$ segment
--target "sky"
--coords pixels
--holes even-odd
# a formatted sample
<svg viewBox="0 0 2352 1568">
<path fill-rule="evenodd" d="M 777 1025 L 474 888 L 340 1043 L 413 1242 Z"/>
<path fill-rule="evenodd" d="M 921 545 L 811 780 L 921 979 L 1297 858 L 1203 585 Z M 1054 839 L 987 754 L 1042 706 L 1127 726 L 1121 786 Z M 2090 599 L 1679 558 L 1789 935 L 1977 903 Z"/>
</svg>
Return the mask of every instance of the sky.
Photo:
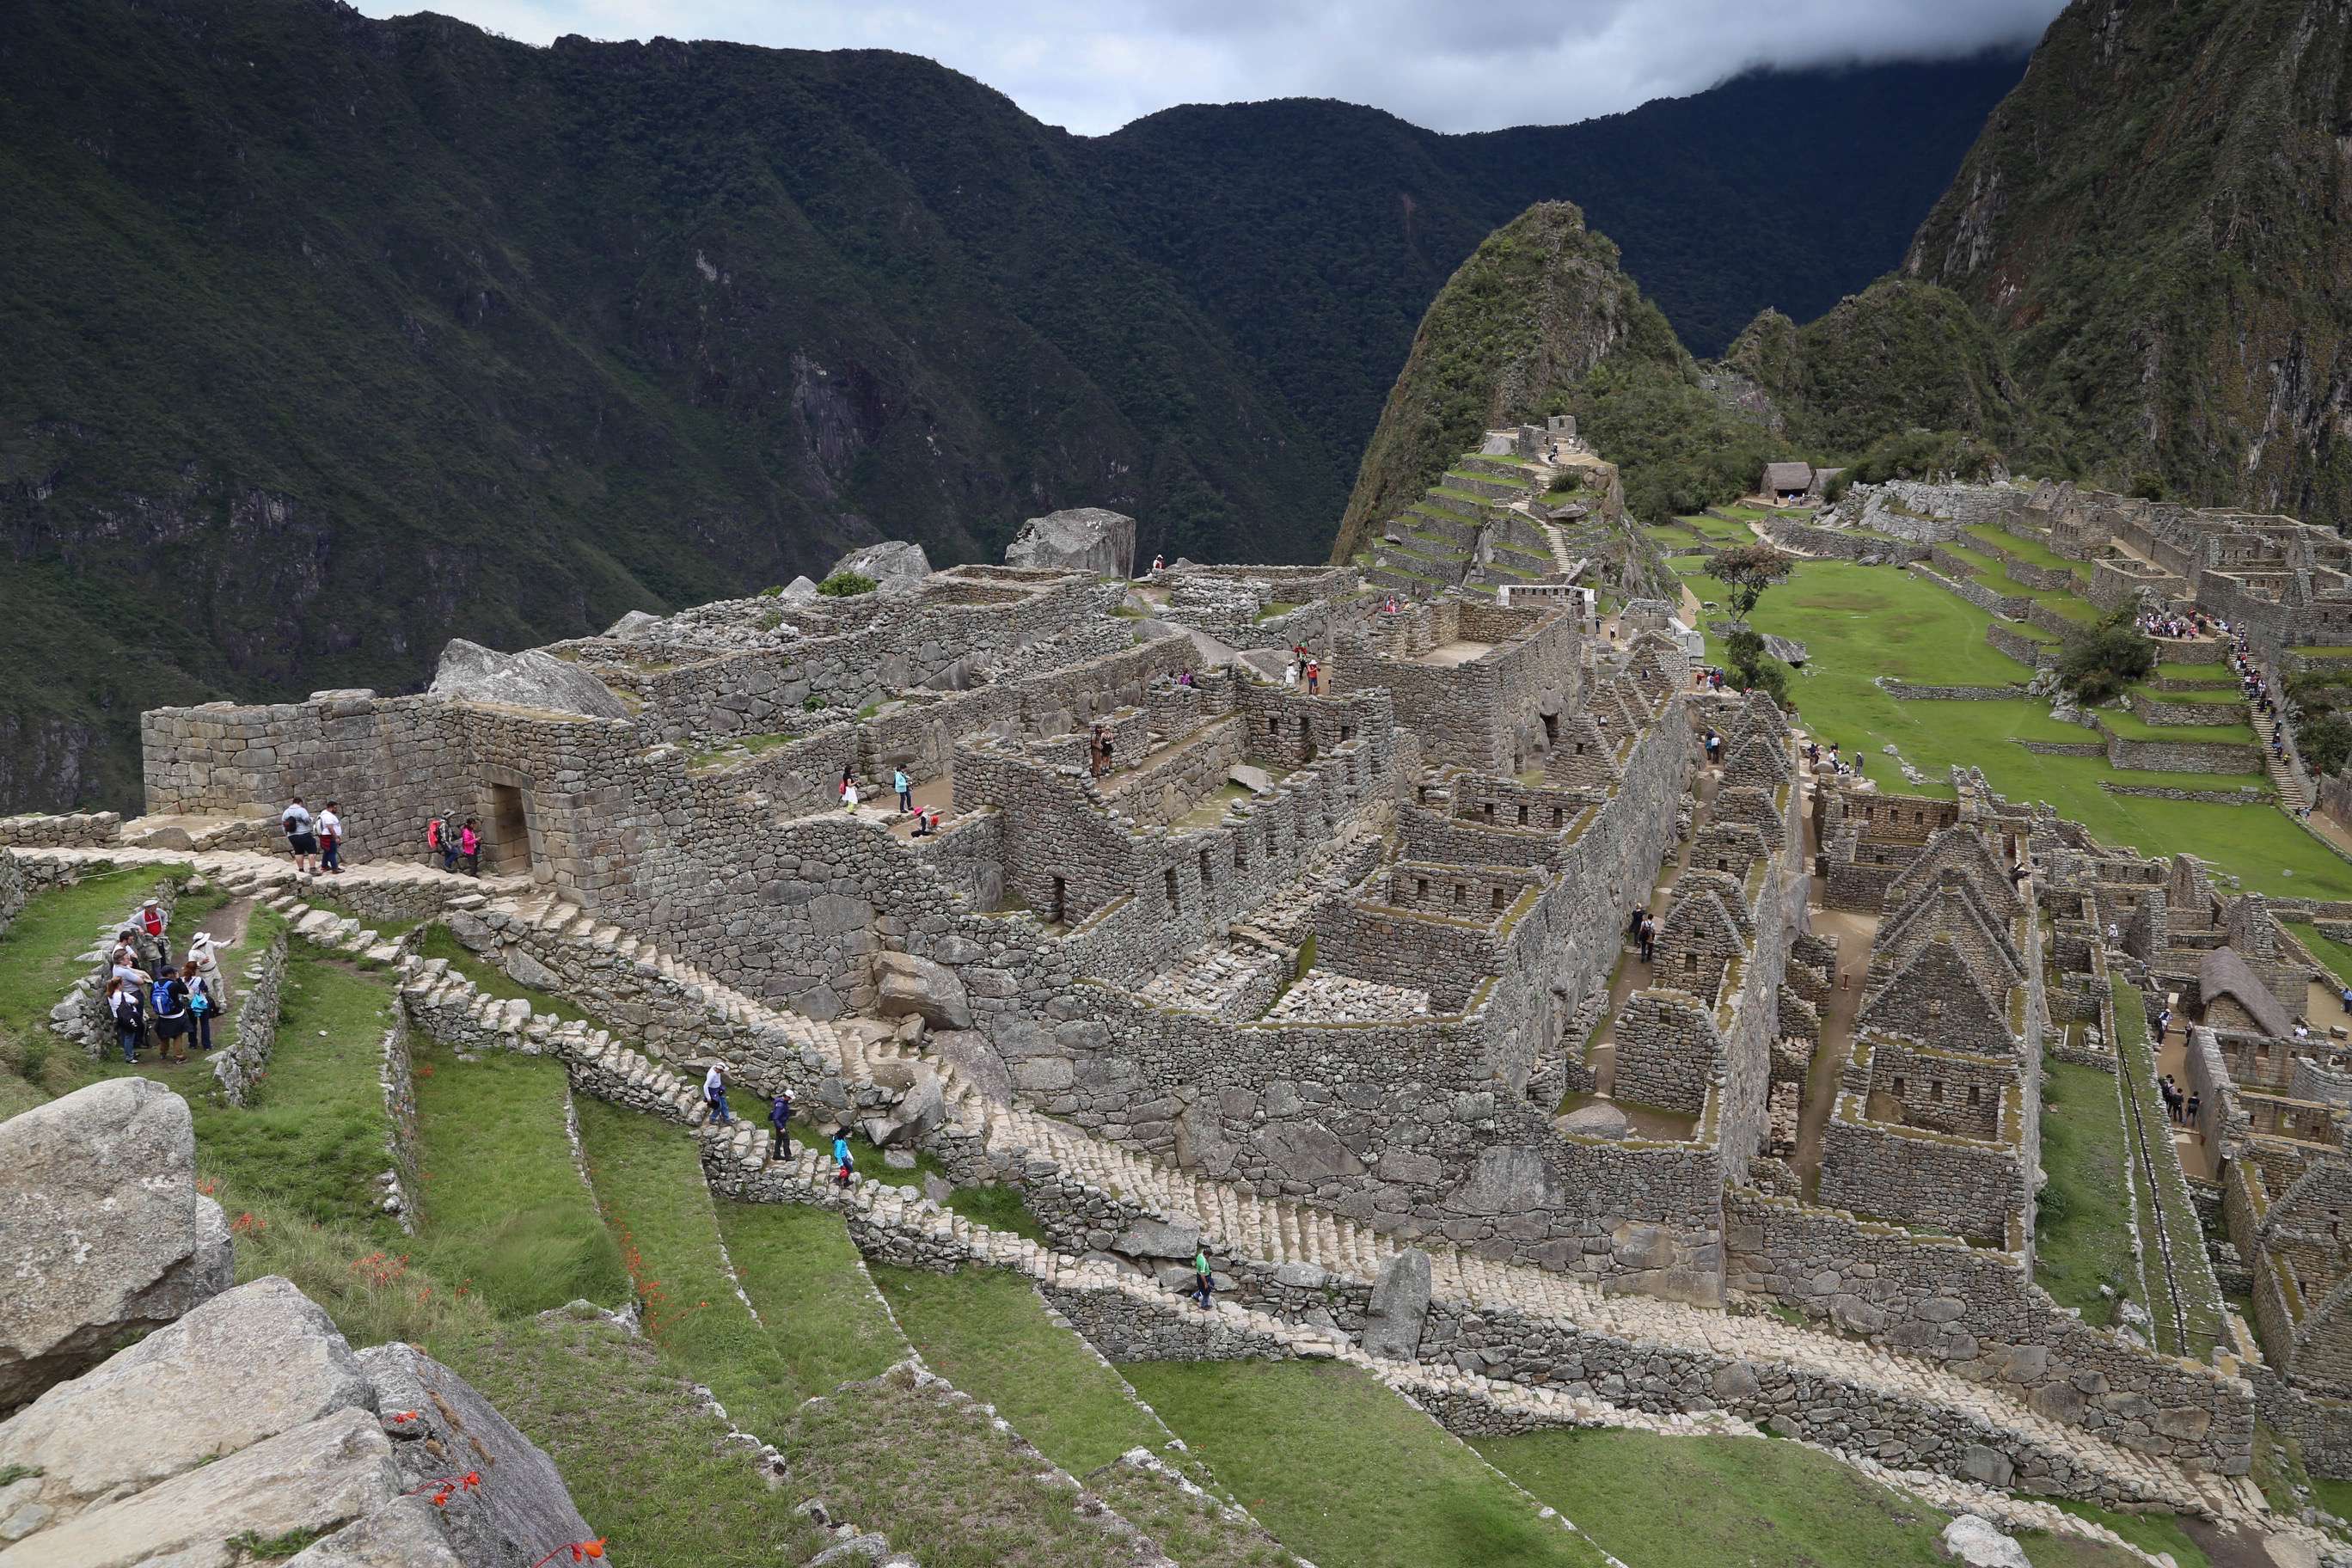
<svg viewBox="0 0 2352 1568">
<path fill-rule="evenodd" d="M 1371 105 L 1433 130 L 1457 132 L 1573 121 L 1703 89 L 1745 68 L 1945 58 L 1994 46 L 2030 46 L 2062 6 L 2062 0 L 359 0 L 362 11 L 383 17 L 428 7 L 535 46 L 570 33 L 598 39 L 707 38 L 803 48 L 889 48 L 929 57 L 1004 92 L 1035 118 L 1082 134 L 1099 134 L 1173 104 L 1321 96 Z"/>
</svg>

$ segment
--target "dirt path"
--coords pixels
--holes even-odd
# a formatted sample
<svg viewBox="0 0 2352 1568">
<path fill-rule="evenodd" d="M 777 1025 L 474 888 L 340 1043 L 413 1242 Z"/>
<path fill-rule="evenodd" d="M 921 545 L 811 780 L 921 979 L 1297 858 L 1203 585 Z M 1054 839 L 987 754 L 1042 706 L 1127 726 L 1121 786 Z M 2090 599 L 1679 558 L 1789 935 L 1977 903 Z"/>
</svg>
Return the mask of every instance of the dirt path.
<svg viewBox="0 0 2352 1568">
<path fill-rule="evenodd" d="M 233 900 L 201 917 L 184 935 L 189 941 L 199 932 L 210 935 L 215 947 L 234 947 L 242 942 L 256 903 L 250 896 Z"/>
</svg>

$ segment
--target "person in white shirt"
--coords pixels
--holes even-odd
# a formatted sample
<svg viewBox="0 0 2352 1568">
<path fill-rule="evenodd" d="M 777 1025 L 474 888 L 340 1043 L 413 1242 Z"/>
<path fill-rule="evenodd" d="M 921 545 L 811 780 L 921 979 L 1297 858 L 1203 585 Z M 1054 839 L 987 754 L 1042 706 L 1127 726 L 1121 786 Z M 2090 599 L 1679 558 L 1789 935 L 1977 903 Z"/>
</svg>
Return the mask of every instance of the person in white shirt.
<svg viewBox="0 0 2352 1568">
<path fill-rule="evenodd" d="M 342 868 L 340 862 L 340 846 L 343 837 L 343 826 L 337 810 L 338 802 L 330 800 L 316 819 L 316 828 L 322 853 L 320 865 L 322 871 L 339 874 Z"/>
<path fill-rule="evenodd" d="M 726 1125 L 732 1121 L 731 1111 L 728 1104 L 723 1079 L 720 1068 L 715 1061 L 707 1071 L 703 1090 L 709 1108 L 709 1120 L 720 1125 Z"/>
</svg>

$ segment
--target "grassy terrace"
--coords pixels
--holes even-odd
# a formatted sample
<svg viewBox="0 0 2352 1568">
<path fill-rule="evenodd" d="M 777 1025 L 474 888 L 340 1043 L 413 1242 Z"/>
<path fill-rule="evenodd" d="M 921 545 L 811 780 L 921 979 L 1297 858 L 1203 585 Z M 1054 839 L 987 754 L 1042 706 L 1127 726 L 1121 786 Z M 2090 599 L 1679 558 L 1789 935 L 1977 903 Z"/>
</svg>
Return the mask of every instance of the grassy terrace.
<svg viewBox="0 0 2352 1568">
<path fill-rule="evenodd" d="M 1535 1505 L 1482 1464 L 1476 1455 L 1387 1389 L 1353 1369 L 1328 1363 L 1247 1362 L 1184 1363 L 1151 1362 L 1123 1366 L 1128 1380 L 1245 1505 L 1294 1552 L 1317 1563 L 1360 1568 L 1424 1568 L 1436 1563 L 1475 1563 L 1484 1568 L 1563 1564 L 1597 1568 L 1604 1560 L 1591 1543 L 1538 1515 Z"/>
<path fill-rule="evenodd" d="M 1717 517 L 1706 514 L 1677 516 L 1675 521 L 1687 531 L 1710 542 L 1725 544 L 1746 544 L 1757 542 L 1757 536 L 1745 521 Z"/>
<path fill-rule="evenodd" d="M 1948 797 L 1948 769 L 1958 763 L 1982 768 L 1994 787 L 2013 800 L 2046 802 L 2108 843 L 2155 854 L 2187 846 L 2253 891 L 2352 899 L 2352 868 L 2283 813 L 2266 807 L 2162 800 L 2111 794 L 2102 784 L 2270 791 L 2264 774 L 2170 773 L 2115 770 L 2100 757 L 2050 756 L 2026 752 L 2015 739 L 2096 743 L 2095 731 L 2051 720 L 2041 700 L 1897 700 L 1871 682 L 1880 674 L 1924 684 L 2022 685 L 2032 671 L 1983 641 L 1990 615 L 1916 574 L 1833 561 L 1809 561 L 1764 598 L 1754 619 L 1757 628 L 1806 642 L 1811 661 L 1790 681 L 1802 721 L 1814 736 L 1864 753 L 1869 774 L 1886 789 Z M 1726 590 L 1694 561 L 1682 580 L 1704 600 L 1726 601 Z M 1881 747 L 1891 742 L 1931 782 L 1908 785 Z M 2213 742 L 2233 732 L 2216 725 L 2180 737 Z M 1721 640 L 1709 637 L 1709 657 L 1722 658 Z M 2100 718 L 2138 721 L 2104 709 Z"/>
<path fill-rule="evenodd" d="M 2147 1302 L 2147 1291 L 2133 1255 L 2125 1184 L 2126 1141 L 2116 1077 L 2091 1067 L 2045 1060 L 2047 1079 L 2042 1114 L 2042 1161 L 2050 1179 L 2040 1196 L 2034 1250 L 2034 1279 L 2063 1306 L 2078 1309 L 2086 1321 L 2101 1327 L 2113 1322 L 2119 1297 Z M 2103 1285 L 2116 1295 L 2102 1295 Z"/>
<path fill-rule="evenodd" d="M 2008 532 L 1991 525 L 1979 524 L 1965 528 L 1962 534 L 1980 544 L 1997 548 L 2032 566 L 2069 572 L 2086 583 L 2091 570 L 2087 563 L 2071 560 L 2057 554 L 2039 541 Z"/>
<path fill-rule="evenodd" d="M 1946 1563 L 1937 1546 L 1948 1515 L 1866 1479 L 1825 1455 L 1790 1443 L 1740 1437 L 1688 1437 L 1616 1430 L 1561 1430 L 1475 1441 L 1478 1452 L 1546 1504 L 1559 1510 L 1612 1556 L 1633 1564 L 1704 1563 L 1727 1568 L 1927 1568 Z M 2072 1538 L 2030 1533 L 2021 1542 L 2036 1568 L 2125 1568 L 2138 1562 L 2123 1552 Z M 2175 1528 L 2158 1524 L 2191 1554 L 2176 1556 L 2184 1568 L 2205 1561 Z"/>
<path fill-rule="evenodd" d="M 2288 927 L 2304 943 L 2314 958 L 2327 968 L 2341 984 L 2352 985 L 2352 949 L 2323 934 L 2315 924 L 2307 922 L 2288 922 Z"/>
<path fill-rule="evenodd" d="M 2242 714 L 2246 707 L 2243 696 L 2233 688 L 2223 689 L 2161 689 L 2149 683 L 2140 683 L 2130 688 L 2131 693 L 2158 702 L 2196 703 L 2237 709 Z M 2192 679 L 2197 678 L 2179 674 L 2177 670 L 2168 667 L 2162 673 L 2178 679 Z"/>
<path fill-rule="evenodd" d="M 2171 1129 L 2154 1087 L 2155 1063 L 2139 994 L 2120 975 L 2111 982 L 2120 1071 L 2131 1073 L 2134 1094 L 2124 1097 L 2126 1113 L 2136 1110 L 2146 1147 L 2155 1167 L 2157 1193 L 2150 1192 L 2142 1168 L 2136 1184 L 2143 1260 L 2158 1349 L 2201 1359 L 2225 1334 L 2223 1310 L 2203 1248 L 2203 1237 L 2172 1141 Z M 2161 1264 L 2157 1240 L 2159 1224 L 2169 1241 L 2173 1268 L 2168 1281 Z M 2176 1322 L 2175 1305 L 2188 1326 L 2185 1342 Z M 2127 1150 L 2137 1165 L 2137 1150 Z"/>
<path fill-rule="evenodd" d="M 2255 743 L 2255 733 L 2249 724 L 2163 725 L 2148 723 L 2131 712 L 2103 707 L 2095 711 L 2099 722 L 2125 740 L 2252 745 Z"/>
</svg>

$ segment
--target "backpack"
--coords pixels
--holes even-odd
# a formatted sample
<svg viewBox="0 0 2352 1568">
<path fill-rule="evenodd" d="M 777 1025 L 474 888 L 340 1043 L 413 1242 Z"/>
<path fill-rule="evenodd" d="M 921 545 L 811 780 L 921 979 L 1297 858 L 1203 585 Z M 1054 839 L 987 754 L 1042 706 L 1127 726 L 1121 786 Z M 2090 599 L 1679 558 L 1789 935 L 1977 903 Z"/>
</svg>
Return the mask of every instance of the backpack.
<svg viewBox="0 0 2352 1568">
<path fill-rule="evenodd" d="M 188 999 L 189 1008 L 192 1013 L 200 1016 L 209 1014 L 213 1008 L 206 984 L 199 979 L 189 990 Z"/>
<path fill-rule="evenodd" d="M 175 980 L 158 980 L 153 984 L 151 994 L 151 1005 L 159 1016 L 170 1015 L 177 1005 L 179 983 Z"/>
<path fill-rule="evenodd" d="M 445 829 L 442 820 L 436 817 L 428 821 L 426 831 L 426 841 L 429 848 L 436 849 L 442 847 L 445 837 Z"/>
</svg>

